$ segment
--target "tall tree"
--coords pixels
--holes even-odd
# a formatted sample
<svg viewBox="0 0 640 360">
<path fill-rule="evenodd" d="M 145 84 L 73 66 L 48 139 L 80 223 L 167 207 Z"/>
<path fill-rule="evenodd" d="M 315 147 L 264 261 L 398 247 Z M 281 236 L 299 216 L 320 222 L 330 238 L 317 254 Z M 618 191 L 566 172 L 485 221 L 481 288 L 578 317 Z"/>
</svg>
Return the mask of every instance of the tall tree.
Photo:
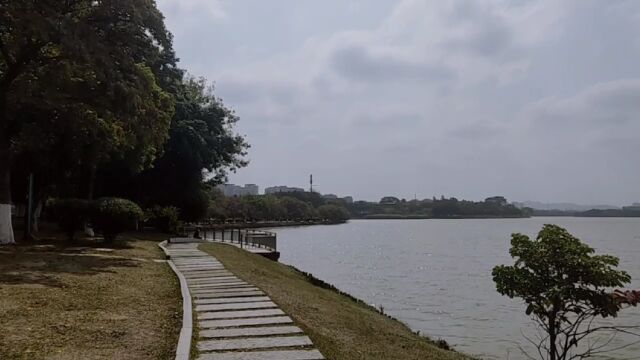
<svg viewBox="0 0 640 360">
<path fill-rule="evenodd" d="M 46 153 L 47 158 L 55 159 L 59 155 L 65 161 L 57 164 L 70 162 L 91 178 L 100 161 L 113 156 L 126 159 L 133 168 L 142 169 L 153 161 L 165 142 L 173 108 L 173 98 L 156 83 L 168 84 L 167 76 L 176 70 L 170 35 L 164 27 L 163 18 L 152 0 L 0 0 L 0 243 L 14 242 L 10 216 L 11 193 L 11 165 L 17 153 L 30 154 L 34 164 L 44 150 L 66 151 L 63 155 Z"/>
<path fill-rule="evenodd" d="M 205 79 L 186 76 L 176 88 L 176 110 L 171 124 L 169 139 L 165 145 L 163 155 L 154 162 L 153 166 L 139 175 L 127 178 L 122 176 L 122 166 L 114 164 L 121 171 L 107 170 L 111 174 L 118 173 L 119 180 L 102 173 L 102 195 L 117 195 L 131 197 L 146 206 L 158 205 L 179 207 L 182 219 L 190 221 L 198 220 L 206 215 L 210 199 L 208 186 L 213 186 L 225 180 L 227 173 L 247 164 L 244 158 L 248 146 L 243 137 L 234 132 L 234 126 L 238 119 L 237 115 L 214 94 L 213 87 L 207 85 Z"/>
</svg>

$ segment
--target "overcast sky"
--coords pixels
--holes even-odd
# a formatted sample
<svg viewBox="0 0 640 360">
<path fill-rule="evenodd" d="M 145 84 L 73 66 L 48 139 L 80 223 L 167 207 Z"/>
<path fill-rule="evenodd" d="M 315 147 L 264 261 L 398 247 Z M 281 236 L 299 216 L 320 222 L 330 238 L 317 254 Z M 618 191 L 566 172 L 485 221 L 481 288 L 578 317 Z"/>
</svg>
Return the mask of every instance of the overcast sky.
<svg viewBox="0 0 640 360">
<path fill-rule="evenodd" d="M 248 138 L 250 166 L 231 175 L 230 182 L 241 184 L 307 186 L 311 172 L 320 192 L 373 200 L 385 195 L 422 198 L 443 195 L 474 200 L 501 194 L 512 200 L 566 201 L 582 203 L 626 204 L 640 199 L 640 1 L 605 0 L 543 1 L 515 0 L 478 1 L 268 0 L 157 0 L 173 35 L 181 66 L 214 82 L 217 94 L 241 116 L 237 130 Z"/>
</svg>

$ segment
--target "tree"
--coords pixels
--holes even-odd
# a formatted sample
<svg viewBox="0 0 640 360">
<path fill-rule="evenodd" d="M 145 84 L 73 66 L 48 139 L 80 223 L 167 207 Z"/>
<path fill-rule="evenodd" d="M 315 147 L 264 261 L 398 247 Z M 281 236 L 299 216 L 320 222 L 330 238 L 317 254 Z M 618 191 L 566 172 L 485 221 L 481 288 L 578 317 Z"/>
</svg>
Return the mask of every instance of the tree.
<svg viewBox="0 0 640 360">
<path fill-rule="evenodd" d="M 323 205 L 317 208 L 318 213 L 321 218 L 330 222 L 335 223 L 339 223 L 347 221 L 351 217 L 347 210 L 343 207 L 335 205 Z"/>
<path fill-rule="evenodd" d="M 181 74 L 178 83 L 174 83 L 175 111 L 169 131 L 169 138 L 164 147 L 162 156 L 158 157 L 150 168 L 139 174 L 128 171 L 118 160 L 99 174 L 101 179 L 99 186 L 102 196 L 121 196 L 133 199 L 145 207 L 158 205 L 179 207 L 181 219 L 188 221 L 196 221 L 206 216 L 210 198 L 210 188 L 224 181 L 228 172 L 247 165 L 243 158 L 248 147 L 243 137 L 235 133 L 233 127 L 239 119 L 231 109 L 225 106 L 221 99 L 216 97 L 211 86 L 202 78 L 198 79 Z M 110 174 L 117 174 L 116 179 Z"/>
<path fill-rule="evenodd" d="M 606 350 L 602 345 L 594 347 L 592 342 L 585 350 L 578 347 L 580 342 L 593 333 L 605 331 L 618 331 L 629 332 L 628 328 L 595 325 L 594 320 L 599 317 L 615 317 L 623 304 L 607 289 L 622 286 L 631 280 L 627 272 L 616 270 L 619 259 L 609 255 L 595 255 L 594 249 L 583 243 L 564 229 L 555 225 L 545 225 L 534 241 L 522 234 L 512 234 L 510 255 L 517 260 L 513 266 L 502 265 L 494 267 L 492 275 L 498 292 L 511 298 L 520 297 L 527 303 L 526 314 L 531 316 L 545 333 L 538 341 L 531 340 L 538 349 L 541 358 L 555 360 L 581 359 Z"/>
<path fill-rule="evenodd" d="M 151 0 L 74 0 L 70 1 L 48 0 L 0 1 L 0 243 L 14 242 L 10 215 L 11 193 L 11 165 L 17 154 L 26 153 L 44 145 L 44 149 L 57 149 L 61 143 L 72 145 L 62 157 L 67 161 L 72 158 L 77 169 L 86 174 L 91 184 L 99 162 L 114 156 L 129 160 L 132 167 L 140 169 L 150 164 L 166 139 L 169 122 L 173 109 L 173 100 L 156 82 L 158 76 L 173 72 L 175 65 L 170 35 L 165 29 L 162 16 Z"/>
<path fill-rule="evenodd" d="M 314 210 L 310 204 L 293 197 L 287 196 L 277 196 L 280 200 L 281 205 L 284 207 L 287 220 L 295 220 L 293 221 L 307 220 L 315 217 Z"/>
</svg>

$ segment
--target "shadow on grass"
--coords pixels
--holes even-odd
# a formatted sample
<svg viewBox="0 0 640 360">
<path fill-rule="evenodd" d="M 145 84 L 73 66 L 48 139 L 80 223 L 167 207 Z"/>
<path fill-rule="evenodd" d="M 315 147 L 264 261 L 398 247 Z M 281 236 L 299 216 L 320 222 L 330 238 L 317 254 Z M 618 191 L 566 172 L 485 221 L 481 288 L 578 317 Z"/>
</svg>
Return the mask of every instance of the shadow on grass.
<svg viewBox="0 0 640 360">
<path fill-rule="evenodd" d="M 63 250 L 70 251 L 81 251 L 85 249 L 107 248 L 115 250 L 132 249 L 129 236 L 121 236 L 115 241 L 111 243 L 105 243 L 102 237 L 95 237 L 91 238 L 85 237 L 79 237 L 72 241 L 68 240 L 64 234 L 53 233 L 39 235 L 35 240 L 25 241 L 18 241 L 14 246 L 18 248 L 29 248 L 33 251 L 41 250 L 46 251 L 53 248 L 57 251 Z M 17 239 L 22 239 L 22 236 L 15 235 Z"/>
<path fill-rule="evenodd" d="M 72 243 L 55 239 L 45 239 L 34 243 L 20 243 L 14 246 L 0 247 L 0 285 L 37 285 L 53 287 L 63 287 L 64 283 L 59 279 L 66 275 L 89 276 L 104 273 L 115 273 L 117 268 L 136 267 L 141 265 L 140 261 L 124 257 L 112 256 L 111 251 L 134 248 L 125 241 L 119 241 L 113 244 L 105 244 L 99 241 L 91 240 L 82 240 Z M 109 250 L 96 254 L 95 249 L 104 248 Z"/>
</svg>

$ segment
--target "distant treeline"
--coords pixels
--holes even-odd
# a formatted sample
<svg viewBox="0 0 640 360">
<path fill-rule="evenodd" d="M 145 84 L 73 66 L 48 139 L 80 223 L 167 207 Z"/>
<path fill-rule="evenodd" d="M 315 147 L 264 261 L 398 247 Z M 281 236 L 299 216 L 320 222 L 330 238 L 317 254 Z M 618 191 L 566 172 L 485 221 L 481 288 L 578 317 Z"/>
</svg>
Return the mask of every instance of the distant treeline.
<svg viewBox="0 0 640 360">
<path fill-rule="evenodd" d="M 351 216 L 345 207 L 344 202 L 324 199 L 320 194 L 313 192 L 292 192 L 269 195 L 262 195 L 235 197 L 227 197 L 215 189 L 209 208 L 209 218 L 220 222 L 233 221 L 253 222 L 258 221 L 285 221 L 331 223 L 339 223 L 347 221 Z"/>
<path fill-rule="evenodd" d="M 586 211 L 573 211 L 551 210 L 533 210 L 532 216 L 562 216 L 585 217 L 640 217 L 640 210 L 620 209 L 594 209 Z"/>
<path fill-rule="evenodd" d="M 448 198 L 416 200 L 402 200 L 391 197 L 384 198 L 381 202 L 374 202 L 358 201 L 346 205 L 351 214 L 354 218 L 387 219 L 411 219 L 434 218 L 485 218 L 508 217 L 527 217 L 531 215 L 530 209 L 520 209 L 509 203 L 503 196 L 489 197 L 484 201 L 478 202 Z"/>
</svg>

